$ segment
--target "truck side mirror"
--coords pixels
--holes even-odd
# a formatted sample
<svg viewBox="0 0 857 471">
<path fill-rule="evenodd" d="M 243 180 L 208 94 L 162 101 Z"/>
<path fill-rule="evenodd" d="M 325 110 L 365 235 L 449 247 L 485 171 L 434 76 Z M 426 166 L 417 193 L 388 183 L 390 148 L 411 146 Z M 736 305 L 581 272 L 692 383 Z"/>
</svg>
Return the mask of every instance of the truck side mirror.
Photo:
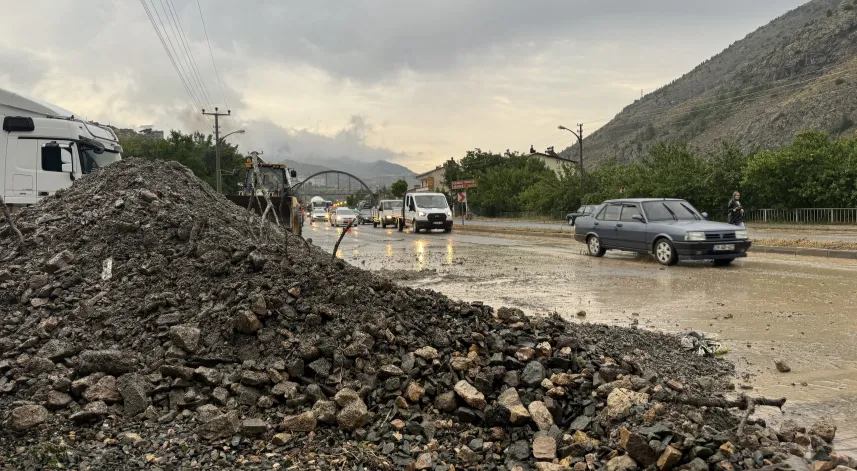
<svg viewBox="0 0 857 471">
<path fill-rule="evenodd" d="M 297 177 L 297 173 L 296 170 L 292 169 L 290 172 L 290 176 L 293 178 L 295 178 Z"/>
</svg>

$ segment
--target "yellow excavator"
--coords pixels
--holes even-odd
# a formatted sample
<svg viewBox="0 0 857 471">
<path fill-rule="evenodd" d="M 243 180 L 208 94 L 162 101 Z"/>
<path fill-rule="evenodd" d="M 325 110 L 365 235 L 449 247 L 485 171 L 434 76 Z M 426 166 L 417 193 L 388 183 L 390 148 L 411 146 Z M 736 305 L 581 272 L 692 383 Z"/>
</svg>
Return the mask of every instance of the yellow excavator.
<svg viewBox="0 0 857 471">
<path fill-rule="evenodd" d="M 282 164 L 275 164 L 263 162 L 260 157 L 258 165 L 258 176 L 255 191 L 253 184 L 253 163 L 251 158 L 247 158 L 245 162 L 245 180 L 243 188 L 238 195 L 227 195 L 228 199 L 245 208 L 255 210 L 259 215 L 263 214 L 267 204 L 263 191 L 267 190 L 271 203 L 274 207 L 281 222 L 287 230 L 299 235 L 301 234 L 304 220 L 301 206 L 292 191 L 292 179 L 297 177 L 296 171 L 288 168 Z"/>
</svg>

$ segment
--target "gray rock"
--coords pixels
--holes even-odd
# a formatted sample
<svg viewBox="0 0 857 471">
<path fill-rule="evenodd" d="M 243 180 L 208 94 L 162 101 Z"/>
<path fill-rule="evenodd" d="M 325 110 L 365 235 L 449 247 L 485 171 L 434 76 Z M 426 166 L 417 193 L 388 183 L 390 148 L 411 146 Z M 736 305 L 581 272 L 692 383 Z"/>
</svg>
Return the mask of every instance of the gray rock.
<svg viewBox="0 0 857 471">
<path fill-rule="evenodd" d="M 78 373 L 82 375 L 86 375 L 100 372 L 112 375 L 117 376 L 133 371 L 135 362 L 133 357 L 117 350 L 85 350 L 78 355 Z"/>
<path fill-rule="evenodd" d="M 77 423 L 86 423 L 100 420 L 108 414 L 109 410 L 106 404 L 101 401 L 94 401 L 96 402 L 91 402 L 86 405 L 83 410 L 73 414 L 69 418 L 70 420 Z"/>
<path fill-rule="evenodd" d="M 791 367 L 787 364 L 785 360 L 781 359 L 777 359 L 776 361 L 775 359 L 775 366 L 777 370 L 778 371 L 782 373 L 787 373 L 791 371 Z"/>
<path fill-rule="evenodd" d="M 542 401 L 533 401 L 529 404 L 528 409 L 529 413 L 533 420 L 541 431 L 549 431 L 554 424 L 553 416 Z"/>
<path fill-rule="evenodd" d="M 344 388 L 338 391 L 334 397 L 334 401 L 339 407 L 344 407 L 352 402 L 361 400 L 358 393 L 352 389 L 348 388 Z"/>
<path fill-rule="evenodd" d="M 513 460 L 520 461 L 527 460 L 530 455 L 530 444 L 525 440 L 518 440 L 513 443 L 507 447 L 504 453 L 509 458 Z"/>
<path fill-rule="evenodd" d="M 226 405 L 229 398 L 229 392 L 226 388 L 220 387 L 216 387 L 212 392 L 212 399 L 214 403 L 222 406 Z"/>
<path fill-rule="evenodd" d="M 284 417 L 282 424 L 282 429 L 287 431 L 296 432 L 309 432 L 314 431 L 317 425 L 317 421 L 315 415 L 311 410 L 303 413 Z"/>
<path fill-rule="evenodd" d="M 556 458 L 556 441 L 551 437 L 547 435 L 540 435 L 535 437 L 533 444 L 533 456 L 539 460 L 551 460 Z"/>
<path fill-rule="evenodd" d="M 252 334 L 260 330 L 262 326 L 261 322 L 251 311 L 241 311 L 236 316 L 234 320 L 234 327 L 238 332 L 246 334 Z"/>
<path fill-rule="evenodd" d="M 217 417 L 221 415 L 221 411 L 215 406 L 210 404 L 204 404 L 196 409 L 198 416 L 199 422 L 204 423 L 208 422 Z"/>
<path fill-rule="evenodd" d="M 159 368 L 159 371 L 164 377 L 179 378 L 186 380 L 191 380 L 194 374 L 194 369 L 188 367 L 177 365 L 164 365 Z"/>
<path fill-rule="evenodd" d="M 433 465 L 431 453 L 421 453 L 418 457 L 414 465 L 414 470 L 423 470 L 432 469 Z"/>
<path fill-rule="evenodd" d="M 313 405 L 312 410 L 318 421 L 327 424 L 337 424 L 337 407 L 334 401 L 320 400 Z"/>
<path fill-rule="evenodd" d="M 9 428 L 15 431 L 24 431 L 39 425 L 47 421 L 50 416 L 49 411 L 44 407 L 40 405 L 25 405 L 14 408 L 10 415 L 8 423 Z"/>
<path fill-rule="evenodd" d="M 511 424 L 516 425 L 522 425 L 528 422 L 532 418 L 530 411 L 522 404 L 517 390 L 513 388 L 508 388 L 497 398 L 497 405 L 508 413 L 508 419 Z"/>
<path fill-rule="evenodd" d="M 59 270 L 69 265 L 73 262 L 74 258 L 73 254 L 68 250 L 63 250 L 63 251 L 55 255 L 44 264 L 43 269 L 46 273 L 54 273 Z"/>
<path fill-rule="evenodd" d="M 25 363 L 25 368 L 28 373 L 32 375 L 36 376 L 40 374 L 49 372 L 55 369 L 56 365 L 49 359 L 37 356 L 29 358 Z"/>
<path fill-rule="evenodd" d="M 198 426 L 197 432 L 201 438 L 208 440 L 212 440 L 224 438 L 228 438 L 238 433 L 241 424 L 239 412 L 234 410 L 219 415 Z"/>
<path fill-rule="evenodd" d="M 119 390 L 116 378 L 108 375 L 101 378 L 97 383 L 86 389 L 82 397 L 89 402 L 96 401 L 102 401 L 108 404 L 110 404 L 122 401 L 123 398 Z"/>
<path fill-rule="evenodd" d="M 267 431 L 267 424 L 264 420 L 257 418 L 248 418 L 243 421 L 241 425 L 241 433 L 246 436 L 257 436 L 264 435 Z"/>
<path fill-rule="evenodd" d="M 444 412 L 450 413 L 454 411 L 458 406 L 456 398 L 456 395 L 454 391 L 449 391 L 439 395 L 435 398 L 434 405 L 439 411 Z"/>
<path fill-rule="evenodd" d="M 80 397 L 85 391 L 87 389 L 98 382 L 99 379 L 105 375 L 101 374 L 93 374 L 76 380 L 71 383 L 70 387 L 70 391 L 72 395 L 76 397 Z"/>
<path fill-rule="evenodd" d="M 815 435 L 819 437 L 828 443 L 832 443 L 835 437 L 837 429 L 836 425 L 831 422 L 827 420 L 821 420 L 812 425 L 808 433 Z"/>
<path fill-rule="evenodd" d="M 337 416 L 337 422 L 340 428 L 347 430 L 354 430 L 362 427 L 368 423 L 371 417 L 365 404 L 362 400 L 359 398 L 350 402 L 344 406 Z"/>
<path fill-rule="evenodd" d="M 395 377 L 402 376 L 405 374 L 402 369 L 394 365 L 391 364 L 382 366 L 378 371 L 378 377 L 382 379 L 386 379 L 391 377 Z"/>
<path fill-rule="evenodd" d="M 275 446 L 283 446 L 289 443 L 292 439 L 292 435 L 287 433 L 276 433 L 270 442 Z"/>
<path fill-rule="evenodd" d="M 123 401 L 124 413 L 125 417 L 133 417 L 145 411 L 149 404 L 147 396 L 148 388 L 148 384 L 144 377 L 138 375 L 128 374 L 119 378 L 118 383 L 118 389 Z"/>
<path fill-rule="evenodd" d="M 216 386 L 220 385 L 223 378 L 222 373 L 216 369 L 212 368 L 204 367 L 200 366 L 194 370 L 194 374 L 205 384 L 211 386 Z"/>
<path fill-rule="evenodd" d="M 484 395 L 465 380 L 462 380 L 455 384 L 454 390 L 458 396 L 462 398 L 469 406 L 480 411 L 484 410 L 487 404 Z"/>
<path fill-rule="evenodd" d="M 177 347 L 189 352 L 193 352 L 197 350 L 200 338 L 200 329 L 190 325 L 176 325 L 171 327 L 170 326 L 169 334 L 171 342 Z"/>
<path fill-rule="evenodd" d="M 38 352 L 38 357 L 43 357 L 55 362 L 73 356 L 76 352 L 76 351 L 71 343 L 60 339 L 52 339 L 45 343 Z"/>
<path fill-rule="evenodd" d="M 61 391 L 52 390 L 47 394 L 46 406 L 51 409 L 60 409 L 64 408 L 70 404 L 72 400 L 71 396 Z"/>
<path fill-rule="evenodd" d="M 622 455 L 612 458 L 607 464 L 607 471 L 633 471 L 637 469 L 637 464 L 632 458 L 627 455 Z M 706 466 L 702 469 L 706 470 L 708 469 L 707 465 L 703 462 L 702 463 Z"/>
<path fill-rule="evenodd" d="M 259 386 L 264 385 L 270 383 L 270 380 L 268 374 L 264 372 L 253 371 L 249 370 L 243 370 L 240 380 L 241 384 L 249 386 Z"/>
<path fill-rule="evenodd" d="M 521 381 L 526 385 L 530 387 L 539 387 L 543 379 L 545 379 L 545 368 L 539 361 L 530 361 L 525 367 L 521 375 Z"/>
</svg>

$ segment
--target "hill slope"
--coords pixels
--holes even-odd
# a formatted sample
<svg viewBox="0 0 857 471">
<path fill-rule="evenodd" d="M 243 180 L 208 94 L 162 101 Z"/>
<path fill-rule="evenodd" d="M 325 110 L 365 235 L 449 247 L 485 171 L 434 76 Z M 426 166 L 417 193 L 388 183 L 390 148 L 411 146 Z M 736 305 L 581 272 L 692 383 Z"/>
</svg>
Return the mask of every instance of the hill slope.
<svg viewBox="0 0 857 471">
<path fill-rule="evenodd" d="M 744 150 L 771 148 L 785 144 L 797 133 L 808 130 L 824 130 L 835 136 L 854 132 L 857 115 L 857 0 L 814 0 L 787 13 L 755 31 L 678 79 L 628 106 L 606 125 L 584 140 L 585 163 L 590 164 L 613 157 L 623 160 L 639 158 L 654 143 L 660 140 L 685 140 L 701 150 L 711 149 L 726 141 L 738 142 Z M 577 155 L 574 146 L 563 153 Z"/>
</svg>

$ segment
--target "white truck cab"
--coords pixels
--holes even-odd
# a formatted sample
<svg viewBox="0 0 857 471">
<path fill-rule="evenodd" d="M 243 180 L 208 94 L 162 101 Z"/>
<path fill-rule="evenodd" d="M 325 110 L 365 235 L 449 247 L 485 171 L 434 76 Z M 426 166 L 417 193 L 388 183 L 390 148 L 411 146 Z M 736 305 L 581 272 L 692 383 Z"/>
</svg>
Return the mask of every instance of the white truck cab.
<svg viewBox="0 0 857 471">
<path fill-rule="evenodd" d="M 77 119 L 67 110 L 0 89 L 0 120 L 2 124 L 0 131 L 0 193 L 9 207 L 14 208 L 35 204 L 44 197 L 52 195 L 58 190 L 71 186 L 74 180 L 99 168 L 121 159 L 121 146 L 112 130 Z"/>
<path fill-rule="evenodd" d="M 434 229 L 443 229 L 445 233 L 451 232 L 453 225 L 452 213 L 445 195 L 440 193 L 417 192 L 405 194 L 399 226 L 399 231 L 403 230 L 406 225 L 411 225 L 415 234 L 424 229 L 428 231 Z"/>
</svg>

